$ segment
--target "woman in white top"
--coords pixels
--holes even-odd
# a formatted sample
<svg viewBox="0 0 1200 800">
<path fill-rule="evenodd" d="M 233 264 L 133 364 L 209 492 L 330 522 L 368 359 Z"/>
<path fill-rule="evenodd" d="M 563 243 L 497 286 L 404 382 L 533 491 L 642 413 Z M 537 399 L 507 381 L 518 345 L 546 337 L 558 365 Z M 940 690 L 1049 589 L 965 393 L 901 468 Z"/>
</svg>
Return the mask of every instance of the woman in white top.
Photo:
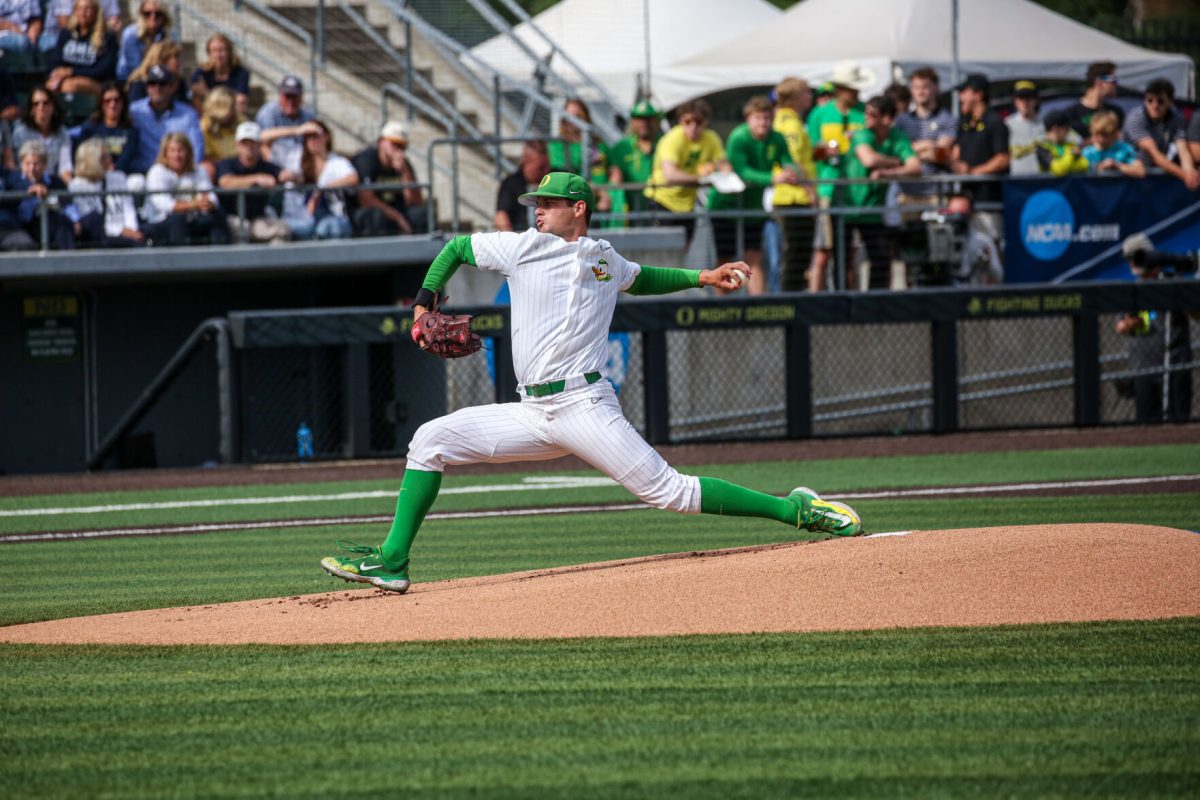
<svg viewBox="0 0 1200 800">
<path fill-rule="evenodd" d="M 302 124 L 303 147 L 285 168 L 300 175 L 304 184 L 320 187 L 301 199 L 297 193 L 292 193 L 285 206 L 285 218 L 295 240 L 350 238 L 352 230 L 342 192 L 318 190 L 358 185 L 358 174 L 349 160 L 332 151 L 332 136 L 327 126 L 319 121 L 313 120 Z"/>
<path fill-rule="evenodd" d="M 75 160 L 76 172 L 69 185 L 70 192 L 106 192 L 102 195 L 76 196 L 68 211 L 78 224 L 77 245 L 104 247 L 134 247 L 143 245 L 145 238 L 140 231 L 136 209 L 131 195 L 127 193 L 125 173 L 114 169 L 112 157 L 101 138 L 92 138 L 82 143 L 77 150 Z"/>
<path fill-rule="evenodd" d="M 161 142 L 157 159 L 146 174 L 146 200 L 143 208 L 144 232 L 154 246 L 174 246 L 188 244 L 192 240 L 209 241 L 213 244 L 228 244 L 229 236 L 224 217 L 217 209 L 217 199 L 207 172 L 196 167 L 192 145 L 186 134 L 177 132 L 165 135 Z"/>
<path fill-rule="evenodd" d="M 46 169 L 49 174 L 59 176 L 65 183 L 69 181 L 73 173 L 71 137 L 64 123 L 64 115 L 53 94 L 41 86 L 30 91 L 24 114 L 13 126 L 12 141 L 12 151 L 16 154 L 27 141 L 41 141 L 48 155 Z"/>
</svg>

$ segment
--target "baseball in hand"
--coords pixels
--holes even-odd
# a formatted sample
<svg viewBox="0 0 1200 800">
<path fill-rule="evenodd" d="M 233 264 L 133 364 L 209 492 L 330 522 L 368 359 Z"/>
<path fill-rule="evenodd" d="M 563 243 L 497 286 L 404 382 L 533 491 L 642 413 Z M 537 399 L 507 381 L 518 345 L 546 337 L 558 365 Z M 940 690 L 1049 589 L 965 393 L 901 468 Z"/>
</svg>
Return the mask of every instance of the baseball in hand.
<svg viewBox="0 0 1200 800">
<path fill-rule="evenodd" d="M 739 287 L 746 281 L 747 277 L 743 271 L 739 269 L 733 269 L 733 276 L 737 283 Z"/>
</svg>

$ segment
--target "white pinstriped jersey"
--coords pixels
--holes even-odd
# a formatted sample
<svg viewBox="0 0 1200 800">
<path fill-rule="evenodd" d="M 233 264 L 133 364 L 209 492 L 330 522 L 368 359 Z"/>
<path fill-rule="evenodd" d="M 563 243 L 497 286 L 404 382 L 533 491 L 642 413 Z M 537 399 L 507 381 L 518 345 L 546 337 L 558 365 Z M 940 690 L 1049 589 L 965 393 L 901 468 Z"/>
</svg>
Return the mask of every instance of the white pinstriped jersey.
<svg viewBox="0 0 1200 800">
<path fill-rule="evenodd" d="M 513 363 L 518 382 L 525 386 L 602 370 L 608 359 L 608 333 L 619 291 L 629 288 L 642 267 L 621 257 L 607 241 L 583 237 L 571 243 L 561 237 L 530 229 L 522 233 L 500 232 L 473 234 L 471 242 L 478 269 L 501 272 L 508 281 L 511 297 Z"/>
</svg>

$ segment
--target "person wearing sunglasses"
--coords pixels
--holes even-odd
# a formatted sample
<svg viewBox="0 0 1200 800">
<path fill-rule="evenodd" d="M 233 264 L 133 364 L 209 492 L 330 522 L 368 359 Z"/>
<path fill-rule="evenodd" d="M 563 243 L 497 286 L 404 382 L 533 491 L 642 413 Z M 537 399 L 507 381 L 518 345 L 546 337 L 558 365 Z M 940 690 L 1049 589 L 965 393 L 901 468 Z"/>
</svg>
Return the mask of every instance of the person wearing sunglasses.
<svg viewBox="0 0 1200 800">
<path fill-rule="evenodd" d="M 113 161 L 114 168 L 124 173 L 130 173 L 138 150 L 139 133 L 134 127 L 129 114 L 129 104 L 122 85 L 115 81 L 109 81 L 102 86 L 99 105 L 94 113 L 80 126 L 78 134 L 75 138 L 78 144 L 99 137 Z"/>
<path fill-rule="evenodd" d="M 64 115 L 53 94 L 41 86 L 30 93 L 23 116 L 13 125 L 12 151 L 17 154 L 28 141 L 40 141 L 47 154 L 46 170 L 49 174 L 61 176 L 64 183 L 70 180 L 73 168 L 71 137 L 64 123 Z M 11 166 L 18 167 L 19 163 Z"/>
<path fill-rule="evenodd" d="M 1105 61 L 1090 64 L 1087 70 L 1085 79 L 1086 89 L 1077 104 L 1066 110 L 1071 128 L 1079 137 L 1083 144 L 1088 144 L 1091 134 L 1091 116 L 1101 110 L 1108 110 L 1116 114 L 1120 123 L 1124 124 L 1125 114 L 1121 107 L 1109 100 L 1118 93 L 1117 66 L 1112 62 Z"/>
<path fill-rule="evenodd" d="M 155 0 L 146 0 L 139 6 L 136 23 L 122 31 L 116 73 L 118 80 L 127 80 L 129 76 L 142 62 L 146 49 L 155 42 L 172 38 L 172 22 L 166 7 Z"/>
<path fill-rule="evenodd" d="M 368 146 L 354 156 L 352 162 L 362 184 L 415 182 L 416 176 L 406 156 L 409 141 L 407 129 L 402 123 L 391 121 L 383 126 L 375 146 Z M 362 236 L 379 236 L 413 233 L 408 209 L 409 189 L 364 190 L 358 193 L 351 205 L 358 205 L 352 214 L 353 227 L 356 234 Z"/>
<path fill-rule="evenodd" d="M 1125 138 L 1136 147 L 1147 167 L 1156 167 L 1184 182 L 1189 190 L 1200 188 L 1200 176 L 1186 139 L 1186 122 L 1183 116 L 1174 106 L 1174 86 L 1168 79 L 1154 79 L 1145 88 L 1142 105 L 1130 112 L 1124 127 Z"/>
</svg>

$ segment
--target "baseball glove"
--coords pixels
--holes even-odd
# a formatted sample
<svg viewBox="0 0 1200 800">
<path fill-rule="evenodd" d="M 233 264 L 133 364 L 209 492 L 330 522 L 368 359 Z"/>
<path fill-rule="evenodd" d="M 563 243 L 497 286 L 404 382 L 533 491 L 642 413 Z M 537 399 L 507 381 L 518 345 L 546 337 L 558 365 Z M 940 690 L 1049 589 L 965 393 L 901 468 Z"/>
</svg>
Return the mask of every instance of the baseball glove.
<svg viewBox="0 0 1200 800">
<path fill-rule="evenodd" d="M 442 358 L 452 359 L 468 356 L 481 349 L 482 343 L 480 336 L 472 332 L 470 328 L 472 317 L 468 315 L 451 315 L 442 313 L 436 305 L 412 325 L 411 334 L 414 341 L 424 350 Z"/>
</svg>

